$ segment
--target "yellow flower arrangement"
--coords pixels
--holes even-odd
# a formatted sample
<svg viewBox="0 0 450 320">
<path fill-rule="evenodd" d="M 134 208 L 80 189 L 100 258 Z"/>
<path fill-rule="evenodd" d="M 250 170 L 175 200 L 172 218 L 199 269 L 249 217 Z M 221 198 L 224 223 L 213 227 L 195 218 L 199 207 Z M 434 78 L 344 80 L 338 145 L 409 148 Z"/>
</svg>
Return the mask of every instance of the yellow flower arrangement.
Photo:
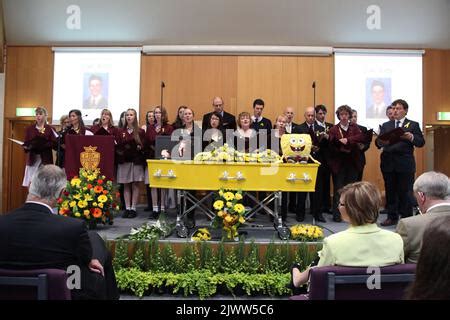
<svg viewBox="0 0 450 320">
<path fill-rule="evenodd" d="M 78 176 L 73 177 L 67 184 L 66 189 L 58 200 L 58 213 L 61 215 L 85 219 L 90 227 L 95 227 L 98 222 L 112 224 L 113 222 L 113 212 L 119 210 L 118 201 L 119 194 L 116 190 L 111 180 L 107 180 L 105 176 L 101 175 L 99 168 L 92 171 L 81 168 Z"/>
<path fill-rule="evenodd" d="M 208 229 L 206 228 L 200 228 L 195 232 L 191 238 L 192 241 L 204 241 L 211 240 L 211 235 Z"/>
<path fill-rule="evenodd" d="M 244 205 L 240 202 L 243 198 L 241 191 L 224 190 L 222 189 L 217 192 L 216 200 L 213 204 L 214 209 L 216 210 L 217 214 L 214 219 L 213 226 L 217 228 L 221 227 L 224 233 L 224 238 L 227 240 L 233 240 L 238 237 L 238 229 L 241 225 L 245 223 L 245 215 L 246 211 Z"/>
<path fill-rule="evenodd" d="M 200 152 L 195 155 L 194 160 L 196 162 L 247 162 L 270 163 L 282 163 L 282 159 L 278 153 L 272 150 L 268 149 L 260 152 L 246 153 L 240 152 L 231 147 L 227 144 L 224 145 L 215 149 L 211 151 Z"/>
<path fill-rule="evenodd" d="M 291 227 L 290 226 L 291 237 L 293 240 L 304 241 L 319 241 L 323 239 L 324 238 L 323 229 L 319 227 L 314 225 L 304 224 L 298 224 Z"/>
</svg>

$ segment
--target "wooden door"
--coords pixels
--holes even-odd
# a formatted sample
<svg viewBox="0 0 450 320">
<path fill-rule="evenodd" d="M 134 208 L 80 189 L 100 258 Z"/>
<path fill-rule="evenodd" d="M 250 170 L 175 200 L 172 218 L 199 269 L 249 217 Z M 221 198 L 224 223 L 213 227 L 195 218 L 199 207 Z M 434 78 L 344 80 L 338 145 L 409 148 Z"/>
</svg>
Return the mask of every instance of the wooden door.
<svg viewBox="0 0 450 320">
<path fill-rule="evenodd" d="M 4 213 L 19 207 L 25 202 L 27 194 L 27 188 L 21 186 L 23 179 L 26 161 L 26 156 L 22 146 L 7 139 L 11 138 L 24 141 L 26 127 L 34 123 L 34 118 L 15 118 L 13 119 L 6 119 L 5 123 L 4 146 L 3 177 L 3 211 Z"/>
<path fill-rule="evenodd" d="M 450 139 L 448 138 L 450 135 L 450 127 L 439 127 L 434 130 L 434 170 L 438 171 L 450 176 Z"/>
</svg>

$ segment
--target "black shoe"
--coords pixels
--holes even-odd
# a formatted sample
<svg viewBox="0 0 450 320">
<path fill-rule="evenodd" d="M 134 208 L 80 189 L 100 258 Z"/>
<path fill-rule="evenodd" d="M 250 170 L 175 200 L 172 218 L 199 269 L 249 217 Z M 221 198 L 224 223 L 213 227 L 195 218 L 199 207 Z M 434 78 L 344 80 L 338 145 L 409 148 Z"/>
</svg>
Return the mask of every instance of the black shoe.
<svg viewBox="0 0 450 320">
<path fill-rule="evenodd" d="M 323 214 L 319 213 L 315 215 L 314 216 L 315 220 L 319 221 L 320 222 L 326 222 L 326 219 L 321 215 Z"/>
<path fill-rule="evenodd" d="M 128 218 L 135 218 L 137 216 L 137 212 L 134 210 L 129 210 L 129 213 Z"/>
<path fill-rule="evenodd" d="M 158 220 L 160 213 L 161 212 L 157 212 L 153 211 L 151 214 L 152 219 Z"/>
<path fill-rule="evenodd" d="M 341 222 L 342 220 L 340 215 L 334 215 L 333 217 L 333 221 L 336 222 Z"/>
<path fill-rule="evenodd" d="M 125 209 L 122 215 L 122 218 L 128 218 L 129 216 L 130 211 L 127 209 L 126 211 Z"/>
</svg>

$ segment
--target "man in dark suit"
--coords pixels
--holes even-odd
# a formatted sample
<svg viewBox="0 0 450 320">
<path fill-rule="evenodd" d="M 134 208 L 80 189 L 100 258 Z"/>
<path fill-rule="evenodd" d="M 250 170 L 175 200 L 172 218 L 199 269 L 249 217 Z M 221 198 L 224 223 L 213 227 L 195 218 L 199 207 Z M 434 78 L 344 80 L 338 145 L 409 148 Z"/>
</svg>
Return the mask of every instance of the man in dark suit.
<svg viewBox="0 0 450 320">
<path fill-rule="evenodd" d="M 359 150 L 359 160 L 361 164 L 360 167 L 362 168 L 358 173 L 358 180 L 356 181 L 362 181 L 362 180 L 364 169 L 366 162 L 365 152 L 369 149 L 372 139 L 372 130 L 368 131 L 368 129 L 364 126 L 357 124 L 357 111 L 354 109 L 352 109 L 352 113 L 351 122 L 352 122 L 357 125 L 365 137 L 365 141 L 364 143 L 360 143 L 358 144 Z"/>
<path fill-rule="evenodd" d="M 224 111 L 224 103 L 222 98 L 220 97 L 214 97 L 212 105 L 213 105 L 214 109 L 214 111 L 206 114 L 203 116 L 202 124 L 202 128 L 203 132 L 208 128 L 208 124 L 210 120 L 211 115 L 215 112 L 221 114 L 222 118 L 222 126 L 225 133 L 227 129 L 236 130 L 236 121 L 235 116 L 231 114 Z"/>
<path fill-rule="evenodd" d="M 253 113 L 254 113 L 251 117 L 251 128 L 257 132 L 258 136 L 258 150 L 262 150 L 266 149 L 269 144 L 268 141 L 270 139 L 272 124 L 270 120 L 262 116 L 262 114 L 264 107 L 264 101 L 261 99 L 256 99 L 253 103 Z"/>
<path fill-rule="evenodd" d="M 406 101 L 399 99 L 392 103 L 394 110 L 394 116 L 395 120 L 386 122 L 381 126 L 380 135 L 375 142 L 377 147 L 382 149 L 380 166 L 385 183 L 386 205 L 388 212 L 388 218 L 380 224 L 384 226 L 395 225 L 398 221 L 399 215 L 404 218 L 412 215 L 412 209 L 414 201 L 413 194 L 413 186 L 416 167 L 414 155 L 414 147 L 424 147 L 425 141 L 418 122 L 405 118 L 409 107 Z M 400 141 L 392 144 L 387 140 L 380 139 L 380 136 L 395 129 L 400 126 L 406 132 L 400 137 Z M 398 212 L 395 207 L 395 200 L 398 196 Z"/>
<path fill-rule="evenodd" d="M 315 108 L 315 122 L 318 126 L 319 136 L 319 151 L 321 162 L 320 171 L 320 175 L 317 176 L 317 179 L 321 181 L 322 187 L 323 189 L 322 196 L 320 196 L 319 203 L 321 204 L 321 208 L 320 212 L 325 213 L 332 213 L 331 210 L 330 183 L 331 185 L 331 171 L 329 165 L 331 151 L 329 145 L 329 131 L 333 124 L 325 121 L 327 110 L 326 105 L 316 105 Z"/>
<path fill-rule="evenodd" d="M 270 131 L 272 128 L 272 124 L 270 120 L 262 116 L 262 114 L 264 107 L 264 101 L 261 99 L 256 99 L 253 103 L 253 116 L 251 116 L 252 124 L 251 123 L 251 128 L 258 132 L 261 130 L 267 130 L 267 136 L 270 136 Z"/>
<path fill-rule="evenodd" d="M 88 233 L 84 221 L 68 217 L 53 214 L 52 210 L 65 187 L 67 182 L 65 173 L 62 169 L 54 165 L 46 165 L 40 167 L 32 179 L 26 203 L 20 208 L 0 217 L 0 267 L 11 269 L 24 269 L 55 268 L 67 270 L 68 266 L 78 266 L 80 271 L 80 287 L 72 290 L 72 299 L 118 299 L 119 295 L 112 265 L 111 256 L 107 250 L 103 241 L 96 233 Z"/>
<path fill-rule="evenodd" d="M 289 134 L 293 132 L 298 124 L 297 124 L 293 122 L 295 114 L 294 112 L 294 108 L 292 107 L 286 107 L 284 114 L 286 118 L 286 122 L 285 131 Z"/>
<path fill-rule="evenodd" d="M 316 220 L 322 222 L 326 222 L 320 211 L 320 197 L 323 193 L 321 179 L 316 179 L 316 188 L 315 192 L 298 192 L 296 216 L 297 221 L 301 222 L 304 220 L 305 212 L 305 204 L 307 195 L 309 194 L 310 200 L 310 211 Z M 315 124 L 315 112 L 314 107 L 308 107 L 304 112 L 305 122 L 296 127 L 293 133 L 304 134 L 310 134 L 312 142 L 311 156 L 320 162 L 322 162 L 319 152 L 319 145 L 318 132 L 323 131 L 323 128 Z M 319 170 L 320 172 L 320 165 Z"/>
<path fill-rule="evenodd" d="M 294 123 L 293 120 L 295 115 L 293 107 L 286 107 L 284 114 L 286 118 L 285 133 L 289 134 L 295 131 L 298 124 Z M 288 207 L 290 212 L 291 212 L 295 213 L 297 208 L 297 193 L 295 192 L 289 192 L 289 205 Z"/>
</svg>

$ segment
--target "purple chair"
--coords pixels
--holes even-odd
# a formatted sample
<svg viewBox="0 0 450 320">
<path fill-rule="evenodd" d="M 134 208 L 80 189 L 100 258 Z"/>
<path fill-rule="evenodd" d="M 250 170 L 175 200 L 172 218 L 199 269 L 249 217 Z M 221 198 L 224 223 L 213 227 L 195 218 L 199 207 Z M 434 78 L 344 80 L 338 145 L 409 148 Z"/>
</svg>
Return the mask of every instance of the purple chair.
<svg viewBox="0 0 450 320">
<path fill-rule="evenodd" d="M 64 270 L 56 269 L 44 269 L 22 270 L 0 269 L 0 300 L 71 300 L 71 292 L 67 285 L 67 275 Z"/>
<path fill-rule="evenodd" d="M 290 297 L 291 300 L 400 300 L 404 298 L 406 288 L 414 280 L 416 264 L 399 264 L 380 268 L 380 288 L 369 289 L 366 283 L 373 284 L 375 276 L 374 271 L 367 268 L 353 267 L 331 266 L 313 268 L 310 273 L 310 281 L 309 294 L 305 295 L 299 295 Z"/>
</svg>

